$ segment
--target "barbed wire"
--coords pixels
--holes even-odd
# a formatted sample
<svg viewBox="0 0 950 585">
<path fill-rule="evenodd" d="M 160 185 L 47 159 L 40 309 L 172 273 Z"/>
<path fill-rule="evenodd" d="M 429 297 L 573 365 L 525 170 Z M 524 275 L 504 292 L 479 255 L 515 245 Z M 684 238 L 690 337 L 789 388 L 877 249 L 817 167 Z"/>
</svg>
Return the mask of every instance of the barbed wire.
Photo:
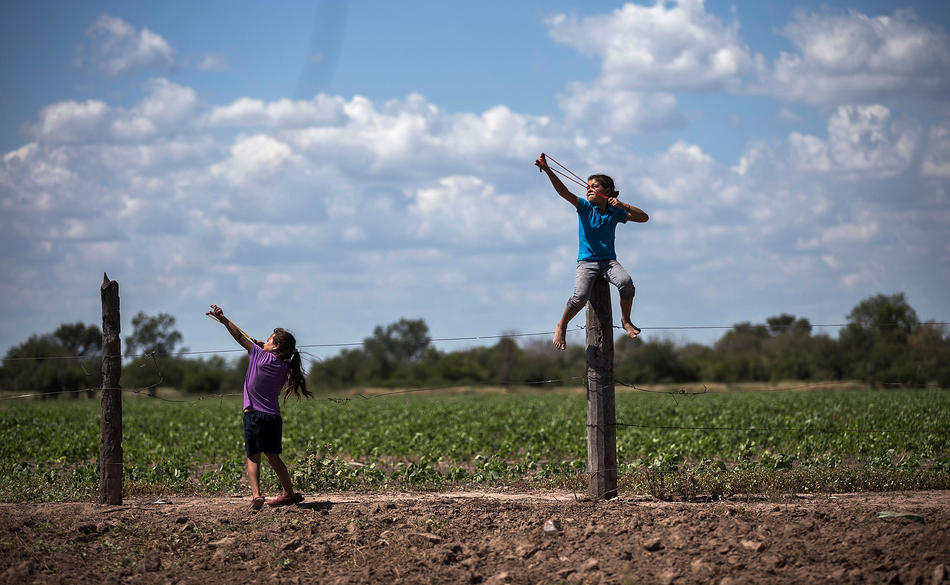
<svg viewBox="0 0 950 585">
<path fill-rule="evenodd" d="M 527 333 L 510 333 L 494 335 L 477 335 L 435 338 L 428 338 L 429 343 L 464 341 L 473 341 L 553 335 L 555 331 L 543 331 Z M 746 324 L 741 323 L 732 325 L 645 326 L 639 327 L 642 331 L 708 330 L 731 330 Z M 0 361 L 55 360 L 55 359 L 72 360 L 97 359 L 101 357 L 116 357 L 96 354 L 78 355 L 17 356 L 9 357 L 0 357 Z M 162 354 L 166 357 L 231 353 L 242 353 L 247 350 L 239 349 L 222 349 L 191 351 L 182 351 L 175 354 Z M 363 346 L 366 341 L 356 342 L 313 344 L 300 344 L 297 348 L 326 348 Z M 811 328 L 838 328 L 850 326 L 852 323 L 837 323 L 815 324 L 808 323 Z M 140 354 L 129 354 L 117 356 L 125 359 L 135 359 L 154 355 L 154 352 L 145 352 Z M 787 329 L 795 327 L 795 323 L 781 325 L 753 324 L 772 329 Z M 920 325 L 950 325 L 950 321 L 926 321 Z M 567 330 L 567 333 L 576 333 L 586 330 L 584 326 L 579 325 Z M 883 324 L 889 326 L 898 326 L 903 324 L 895 321 Z M 613 329 L 623 330 L 622 325 L 612 324 Z"/>
</svg>

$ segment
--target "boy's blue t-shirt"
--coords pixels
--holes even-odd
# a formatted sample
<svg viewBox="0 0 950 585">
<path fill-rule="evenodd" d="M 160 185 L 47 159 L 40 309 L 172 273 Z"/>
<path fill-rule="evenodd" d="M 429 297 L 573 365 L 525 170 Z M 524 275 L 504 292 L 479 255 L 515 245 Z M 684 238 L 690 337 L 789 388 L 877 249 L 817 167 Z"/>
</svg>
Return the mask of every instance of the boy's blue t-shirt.
<svg viewBox="0 0 950 585">
<path fill-rule="evenodd" d="M 610 206 L 602 213 L 584 197 L 578 197 L 576 208 L 579 222 L 579 248 L 578 261 L 616 260 L 615 243 L 615 228 L 618 223 L 626 223 L 627 214 L 625 210 Z"/>
</svg>

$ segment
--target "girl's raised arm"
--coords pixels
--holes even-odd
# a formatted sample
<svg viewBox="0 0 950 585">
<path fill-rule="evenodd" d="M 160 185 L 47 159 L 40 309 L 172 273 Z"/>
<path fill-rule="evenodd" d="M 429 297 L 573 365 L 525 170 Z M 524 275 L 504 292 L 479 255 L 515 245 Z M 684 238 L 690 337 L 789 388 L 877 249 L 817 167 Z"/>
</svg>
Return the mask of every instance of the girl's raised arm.
<svg viewBox="0 0 950 585">
<path fill-rule="evenodd" d="M 569 191 L 557 175 L 552 171 L 547 162 L 543 152 L 534 164 L 547 174 L 556 192 L 564 199 L 570 203 L 576 208 L 577 206 L 578 197 Z"/>
<path fill-rule="evenodd" d="M 245 350 L 249 350 L 253 344 L 253 341 L 244 335 L 239 328 L 228 320 L 225 316 L 222 309 L 216 305 L 212 304 L 211 306 L 211 311 L 206 312 L 207 315 L 211 316 L 223 324 L 232 336 Z"/>
</svg>

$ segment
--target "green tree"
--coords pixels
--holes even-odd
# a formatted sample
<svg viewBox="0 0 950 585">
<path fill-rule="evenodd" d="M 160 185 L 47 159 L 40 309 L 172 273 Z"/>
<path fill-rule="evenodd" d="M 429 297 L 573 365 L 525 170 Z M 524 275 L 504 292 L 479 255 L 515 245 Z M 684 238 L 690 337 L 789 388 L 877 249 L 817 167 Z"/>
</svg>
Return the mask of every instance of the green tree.
<svg viewBox="0 0 950 585">
<path fill-rule="evenodd" d="M 77 390 L 87 388 L 91 394 L 101 383 L 101 332 L 98 327 L 77 322 L 72 324 L 63 324 L 52 333 L 31 336 L 24 342 L 8 350 L 0 371 L 0 386 L 6 389 L 21 391 L 38 391 L 51 398 L 55 393 L 71 393 L 73 397 L 78 396 Z"/>
<path fill-rule="evenodd" d="M 698 377 L 699 371 L 697 366 L 684 360 L 679 350 L 671 339 L 644 341 L 638 338 L 632 342 L 625 336 L 619 336 L 615 343 L 615 372 L 618 382 L 629 384 L 671 383 L 695 381 Z"/>
<path fill-rule="evenodd" d="M 155 396 L 158 387 L 182 388 L 184 380 L 186 362 L 183 358 L 155 353 L 149 353 L 137 357 L 122 367 L 120 383 L 123 388 L 137 391 L 146 390 L 150 396 Z"/>
<path fill-rule="evenodd" d="M 99 327 L 76 322 L 72 324 L 63 324 L 53 332 L 53 335 L 65 351 L 73 355 L 90 356 L 101 354 L 102 340 L 102 333 Z"/>
<path fill-rule="evenodd" d="M 849 324 L 840 332 L 839 339 L 843 357 L 848 365 L 848 375 L 875 384 L 919 384 L 925 381 L 915 365 L 908 341 L 919 327 L 919 321 L 915 311 L 907 302 L 902 292 L 892 295 L 879 294 L 861 301 L 847 316 Z"/>
<path fill-rule="evenodd" d="M 414 381 L 416 368 L 411 366 L 432 357 L 429 345 L 431 339 L 428 333 L 428 328 L 423 319 L 402 319 L 385 327 L 377 326 L 374 330 L 372 337 L 364 339 L 363 348 L 368 360 L 367 367 L 371 373 L 371 379 L 387 385 L 401 382 Z"/>
<path fill-rule="evenodd" d="M 714 344 L 713 349 L 716 355 L 717 363 L 713 370 L 713 379 L 717 381 L 729 382 L 748 381 L 761 381 L 770 379 L 763 351 L 763 344 L 769 337 L 769 330 L 765 325 L 743 322 L 736 325 Z"/>
<path fill-rule="evenodd" d="M 815 377 L 817 370 L 816 356 L 814 352 L 815 345 L 811 336 L 812 327 L 808 319 L 798 319 L 792 315 L 784 313 L 775 317 L 771 317 L 766 320 L 770 338 L 762 346 L 770 379 L 774 381 L 783 380 L 809 380 Z"/>
<path fill-rule="evenodd" d="M 939 386 L 950 389 L 950 336 L 945 325 L 929 321 L 920 325 L 917 330 L 908 339 L 910 354 L 922 378 L 928 381 L 936 381 Z"/>
<path fill-rule="evenodd" d="M 489 365 L 493 371 L 494 382 L 510 390 L 512 385 L 518 382 L 515 378 L 516 370 L 520 357 L 521 351 L 514 339 L 508 334 L 501 338 L 492 350 L 489 360 Z"/>
<path fill-rule="evenodd" d="M 159 355 L 172 355 L 176 347 L 182 340 L 181 333 L 174 329 L 175 317 L 164 312 L 152 317 L 140 311 L 132 319 L 133 334 L 125 338 L 127 355 L 139 353 L 144 354 L 153 353 Z"/>
<path fill-rule="evenodd" d="M 183 368 L 182 388 L 185 392 L 197 394 L 208 394 L 220 392 L 227 381 L 234 379 L 232 374 L 234 366 L 221 357 L 216 355 L 205 358 L 181 360 Z"/>
<path fill-rule="evenodd" d="M 182 334 L 174 329 L 175 317 L 166 313 L 150 316 L 140 311 L 132 319 L 133 333 L 125 339 L 125 355 L 141 354 L 123 369 L 122 383 L 135 387 L 147 388 L 151 396 L 155 396 L 157 386 L 164 385 L 181 388 L 184 380 L 183 364 L 174 359 L 165 359 L 173 354 L 175 348 L 182 340 Z M 130 373 L 126 375 L 125 369 L 131 369 Z"/>
<path fill-rule="evenodd" d="M 366 355 L 362 349 L 343 349 L 339 355 L 311 364 L 308 376 L 308 387 L 316 391 L 323 391 L 362 386 L 366 383 Z"/>
</svg>

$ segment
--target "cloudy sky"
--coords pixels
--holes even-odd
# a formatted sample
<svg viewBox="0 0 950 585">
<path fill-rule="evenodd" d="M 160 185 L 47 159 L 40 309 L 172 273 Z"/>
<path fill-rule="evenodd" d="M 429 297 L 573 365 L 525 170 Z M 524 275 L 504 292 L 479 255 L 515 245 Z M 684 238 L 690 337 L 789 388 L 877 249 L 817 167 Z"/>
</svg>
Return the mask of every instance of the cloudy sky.
<svg viewBox="0 0 950 585">
<path fill-rule="evenodd" d="M 440 2 L 37 2 L 0 3 L 0 240 L 3 248 L 0 350 L 68 322 L 102 323 L 98 290 L 104 271 L 120 283 L 124 332 L 136 312 L 173 314 L 190 350 L 231 349 L 231 339 L 202 313 L 214 302 L 251 334 L 263 336 L 276 325 L 292 328 L 301 344 L 355 343 L 402 317 L 424 319 L 435 339 L 551 332 L 572 287 L 577 245 L 576 215 L 531 163 L 544 150 L 582 176 L 600 171 L 614 177 L 622 198 L 650 213 L 650 223 L 619 226 L 616 249 L 638 287 L 633 317 L 649 337 L 709 343 L 723 331 L 680 327 L 721 326 L 790 313 L 818 324 L 841 322 L 858 301 L 878 293 L 903 292 L 922 319 L 950 320 L 950 14 L 944 2 L 689 0 L 649 3 L 534 1 Z M 455 350 L 479 341 L 458 341 L 440 345 Z M 312 350 L 330 356 L 338 346 Z"/>
</svg>

